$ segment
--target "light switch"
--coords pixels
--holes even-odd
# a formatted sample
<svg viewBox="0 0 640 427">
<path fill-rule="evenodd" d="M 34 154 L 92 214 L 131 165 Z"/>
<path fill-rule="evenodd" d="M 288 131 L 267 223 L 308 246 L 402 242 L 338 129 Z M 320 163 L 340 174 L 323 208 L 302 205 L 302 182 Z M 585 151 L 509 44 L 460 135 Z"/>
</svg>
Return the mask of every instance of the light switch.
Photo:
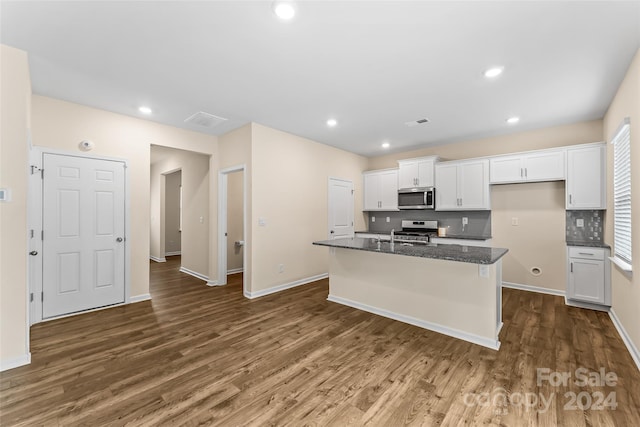
<svg viewBox="0 0 640 427">
<path fill-rule="evenodd" d="M 259 217 L 258 220 L 258 225 L 261 226 L 266 226 L 267 224 L 266 218 L 262 217 Z"/>
<path fill-rule="evenodd" d="M 579 227 L 584 227 L 584 219 L 580 218 L 576 220 L 576 226 Z"/>
<path fill-rule="evenodd" d="M 11 191 L 10 189 L 2 188 L 4 189 L 0 189 L 0 201 L 8 202 L 11 201 Z"/>
</svg>

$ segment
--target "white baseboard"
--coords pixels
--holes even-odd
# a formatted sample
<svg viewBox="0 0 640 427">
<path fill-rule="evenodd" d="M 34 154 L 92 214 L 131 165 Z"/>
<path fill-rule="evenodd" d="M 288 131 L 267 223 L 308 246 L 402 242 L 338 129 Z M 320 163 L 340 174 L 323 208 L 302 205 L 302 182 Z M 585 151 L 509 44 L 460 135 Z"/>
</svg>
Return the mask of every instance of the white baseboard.
<svg viewBox="0 0 640 427">
<path fill-rule="evenodd" d="M 132 296 L 129 299 L 129 303 L 135 303 L 144 301 L 149 300 L 151 300 L 151 296 L 148 292 L 147 294 Z"/>
<path fill-rule="evenodd" d="M 245 270 L 242 268 L 237 268 L 233 269 L 227 270 L 227 275 L 231 275 L 239 273 L 241 273 Z"/>
<path fill-rule="evenodd" d="M 546 294 L 557 296 L 565 296 L 567 292 L 560 290 L 552 289 L 529 285 L 508 282 L 502 281 L 502 288 L 509 288 L 513 289 Z"/>
<path fill-rule="evenodd" d="M 166 262 L 166 258 L 161 258 L 151 255 L 150 254 L 150 259 L 154 261 L 159 263 Z"/>
<path fill-rule="evenodd" d="M 588 309 L 605 312 L 609 312 L 610 308 L 609 306 L 605 306 L 598 304 L 591 303 L 587 302 L 572 300 L 568 299 L 565 295 L 565 305 L 570 306 L 581 308 Z"/>
<path fill-rule="evenodd" d="M 620 335 L 637 367 L 640 371 L 640 353 L 638 349 L 633 342 L 627 333 L 624 327 L 617 316 L 613 308 L 609 309 L 609 315 L 616 329 Z"/>
<path fill-rule="evenodd" d="M 328 277 L 328 273 L 321 274 L 298 280 L 284 284 L 261 290 L 253 292 L 245 291 L 244 296 L 250 299 L 256 298 L 271 294 L 299 286 L 317 281 Z"/>
<path fill-rule="evenodd" d="M 186 268 L 181 266 L 179 270 L 179 271 L 190 275 L 197 278 L 208 282 L 209 279 L 208 276 L 206 276 L 202 274 Z"/>
<path fill-rule="evenodd" d="M 217 280 L 215 280 L 211 281 L 207 280 L 206 285 L 212 287 L 225 286 L 220 284 L 219 284 Z"/>
<path fill-rule="evenodd" d="M 171 252 L 167 252 L 165 253 L 165 257 L 168 256 L 176 256 L 181 255 L 181 251 L 175 251 Z"/>
<path fill-rule="evenodd" d="M 500 340 L 493 340 L 473 334 L 451 328 L 435 323 L 429 322 L 375 307 L 344 298 L 329 294 L 327 300 L 388 318 L 416 326 L 479 345 L 495 350 L 500 349 Z"/>
<path fill-rule="evenodd" d="M 0 361 L 0 372 L 16 368 L 22 366 L 27 365 L 31 363 L 31 352 L 24 355 L 13 359 L 5 360 Z"/>
</svg>

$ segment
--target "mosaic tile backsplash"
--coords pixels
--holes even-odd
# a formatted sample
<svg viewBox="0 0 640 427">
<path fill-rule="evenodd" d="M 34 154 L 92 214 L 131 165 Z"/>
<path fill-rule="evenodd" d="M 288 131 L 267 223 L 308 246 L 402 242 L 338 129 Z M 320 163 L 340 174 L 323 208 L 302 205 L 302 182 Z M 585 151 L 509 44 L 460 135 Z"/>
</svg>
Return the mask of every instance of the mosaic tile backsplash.
<svg viewBox="0 0 640 427">
<path fill-rule="evenodd" d="M 604 210 L 566 210 L 566 242 L 603 242 Z"/>
</svg>

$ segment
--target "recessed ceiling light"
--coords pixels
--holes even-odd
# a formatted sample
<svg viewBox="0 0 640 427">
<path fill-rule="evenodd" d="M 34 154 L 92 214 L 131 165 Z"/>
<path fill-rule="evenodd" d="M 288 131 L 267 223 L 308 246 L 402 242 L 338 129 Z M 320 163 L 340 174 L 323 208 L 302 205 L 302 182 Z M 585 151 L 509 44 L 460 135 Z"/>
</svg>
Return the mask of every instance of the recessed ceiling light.
<svg viewBox="0 0 640 427">
<path fill-rule="evenodd" d="M 290 2 L 283 1 L 279 1 L 274 3 L 273 8 L 274 12 L 279 18 L 284 20 L 288 20 L 292 19 L 295 15 L 295 10 L 294 5 Z"/>
<path fill-rule="evenodd" d="M 333 119 L 328 119 L 330 120 L 327 120 L 326 124 L 330 127 L 335 127 L 337 124 L 337 120 Z"/>
<path fill-rule="evenodd" d="M 152 109 L 146 106 L 140 106 L 139 109 L 140 112 L 144 114 L 150 114 L 152 113 Z"/>
<path fill-rule="evenodd" d="M 509 124 L 515 124 L 519 122 L 520 120 L 520 118 L 514 116 L 507 119 L 506 122 Z"/>
<path fill-rule="evenodd" d="M 390 143 L 389 142 L 385 142 L 383 143 L 382 144 L 382 148 L 387 149 L 390 147 Z"/>
<path fill-rule="evenodd" d="M 504 67 L 500 66 L 496 66 L 488 69 L 484 72 L 484 76 L 487 78 L 494 78 L 500 75 L 504 71 Z"/>
</svg>

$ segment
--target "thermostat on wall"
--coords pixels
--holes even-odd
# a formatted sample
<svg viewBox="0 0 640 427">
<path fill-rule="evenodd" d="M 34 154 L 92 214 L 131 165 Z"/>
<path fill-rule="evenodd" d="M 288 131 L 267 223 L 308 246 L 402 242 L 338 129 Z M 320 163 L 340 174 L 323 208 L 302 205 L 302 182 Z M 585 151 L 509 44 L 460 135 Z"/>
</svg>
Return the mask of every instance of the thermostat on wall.
<svg viewBox="0 0 640 427">
<path fill-rule="evenodd" d="M 0 201 L 7 202 L 11 200 L 11 191 L 10 189 L 6 189 L 2 188 L 4 189 L 0 189 Z"/>
</svg>

